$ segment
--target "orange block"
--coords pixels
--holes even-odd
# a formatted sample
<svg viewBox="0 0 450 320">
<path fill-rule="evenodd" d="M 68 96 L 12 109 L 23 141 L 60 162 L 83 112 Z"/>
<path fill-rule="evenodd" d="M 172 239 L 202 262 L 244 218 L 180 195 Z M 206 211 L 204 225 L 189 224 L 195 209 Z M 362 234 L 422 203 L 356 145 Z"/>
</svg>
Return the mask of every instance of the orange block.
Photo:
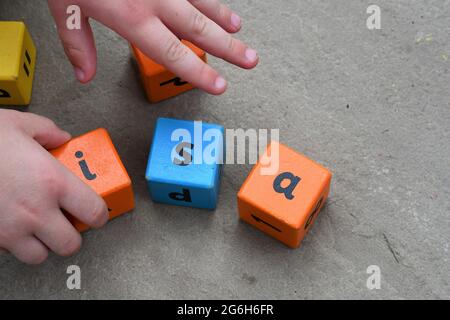
<svg viewBox="0 0 450 320">
<path fill-rule="evenodd" d="M 149 101 L 155 103 L 172 97 L 193 89 L 193 86 L 189 83 L 184 81 L 177 76 L 166 69 L 162 65 L 158 64 L 148 57 L 134 45 L 130 43 L 132 54 L 136 60 L 138 65 L 142 81 Z M 207 57 L 205 52 L 188 41 L 183 40 L 182 42 L 194 52 L 199 57 L 205 62 L 207 62 Z"/>
<path fill-rule="evenodd" d="M 134 197 L 132 189 L 131 180 L 128 175 L 114 146 L 108 133 L 105 129 L 98 129 L 73 139 L 59 148 L 52 150 L 51 154 L 83 181 L 87 184 L 104 199 L 108 207 L 110 220 L 133 209 L 134 207 Z M 67 216 L 78 231 L 82 232 L 90 228 L 73 217 Z"/>
<path fill-rule="evenodd" d="M 238 206 L 240 218 L 287 245 L 293 248 L 298 247 L 306 234 L 311 227 L 328 196 L 332 174 L 325 168 L 311 160 L 287 147 L 276 142 L 272 142 L 263 157 L 273 156 L 277 154 L 275 148 L 279 149 L 279 167 L 276 174 L 264 175 L 261 159 L 253 168 L 238 194 Z"/>
</svg>

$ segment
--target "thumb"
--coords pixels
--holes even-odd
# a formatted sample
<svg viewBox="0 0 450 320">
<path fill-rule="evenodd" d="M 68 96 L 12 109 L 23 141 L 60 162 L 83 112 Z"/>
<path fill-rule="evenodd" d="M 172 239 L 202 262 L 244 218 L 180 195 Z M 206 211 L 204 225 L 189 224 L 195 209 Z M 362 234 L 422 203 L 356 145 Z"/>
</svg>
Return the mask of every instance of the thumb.
<svg viewBox="0 0 450 320">
<path fill-rule="evenodd" d="M 23 131 L 35 140 L 47 150 L 54 149 L 67 142 L 71 139 L 71 135 L 67 132 L 61 129 L 51 120 L 47 118 L 33 114 L 29 113 L 23 113 L 20 122 L 20 126 Z"/>
<path fill-rule="evenodd" d="M 59 36 L 67 56 L 74 68 L 75 75 L 78 80 L 83 83 L 87 83 L 95 76 L 97 60 L 97 55 L 93 33 L 87 17 L 81 11 L 78 7 L 72 10 L 71 6 L 67 7 L 67 1 L 55 0 L 49 0 L 48 4 L 57 26 Z M 68 19 L 79 20 L 79 26 L 73 29 L 68 27 Z"/>
</svg>

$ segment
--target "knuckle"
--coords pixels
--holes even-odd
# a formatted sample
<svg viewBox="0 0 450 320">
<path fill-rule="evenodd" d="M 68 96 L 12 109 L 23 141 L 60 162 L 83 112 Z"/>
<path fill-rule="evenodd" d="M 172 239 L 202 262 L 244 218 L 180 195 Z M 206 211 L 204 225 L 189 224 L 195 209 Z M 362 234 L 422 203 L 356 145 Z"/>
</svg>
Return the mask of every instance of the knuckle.
<svg viewBox="0 0 450 320">
<path fill-rule="evenodd" d="M 198 8 L 204 6 L 206 2 L 207 4 L 208 0 L 190 0 L 190 3 L 194 6 Z"/>
<path fill-rule="evenodd" d="M 125 0 L 121 3 L 123 3 L 125 10 L 126 11 L 131 14 L 137 14 L 140 12 L 142 12 L 146 5 L 145 0 Z"/>
<path fill-rule="evenodd" d="M 0 231 L 0 248 L 7 248 L 7 244 L 14 240 L 15 235 L 14 234 L 13 228 L 1 228 Z"/>
<path fill-rule="evenodd" d="M 31 265 L 37 265 L 41 264 L 47 260 L 48 256 L 48 251 L 42 250 L 38 251 L 36 251 L 26 256 L 21 259 L 24 263 Z"/>
<path fill-rule="evenodd" d="M 2 126 L 14 126 L 18 127 L 21 120 L 23 116 L 20 112 L 13 110 L 6 110 L 2 109 L 1 111 L 0 109 L 0 120 L 4 120 L 2 122 Z"/>
<path fill-rule="evenodd" d="M 71 237 L 67 237 L 62 244 L 59 253 L 62 256 L 70 256 L 74 254 L 80 250 L 82 243 L 81 237 L 79 236 L 73 236 Z"/>
<path fill-rule="evenodd" d="M 200 12 L 196 12 L 194 15 L 193 20 L 192 32 L 197 35 L 200 36 L 206 35 L 205 34 L 207 29 L 207 20 L 205 16 L 201 13 Z"/>
<path fill-rule="evenodd" d="M 217 15 L 221 20 L 227 19 L 227 18 L 230 14 L 228 9 L 225 5 L 221 4 L 218 4 L 217 7 Z"/>
<path fill-rule="evenodd" d="M 25 195 L 17 200 L 16 205 L 16 214 L 13 215 L 14 217 L 11 223 L 16 226 L 20 225 L 22 228 L 27 230 L 32 229 L 37 225 L 40 220 L 40 218 L 42 211 L 39 204 L 34 201 L 30 199 L 29 195 Z M 7 235 L 11 235 L 8 232 Z"/>
<path fill-rule="evenodd" d="M 2 117 L 9 118 L 15 118 L 20 116 L 22 114 L 19 112 L 14 110 L 10 110 L 2 109 L 0 110 L 0 114 Z"/>
<path fill-rule="evenodd" d="M 187 53 L 187 48 L 178 40 L 172 40 L 167 46 L 166 53 L 166 57 L 168 61 L 172 63 L 180 61 L 188 52 Z"/>
<path fill-rule="evenodd" d="M 230 52 L 234 52 L 236 45 L 236 40 L 232 37 L 234 36 L 228 35 L 227 48 Z"/>
<path fill-rule="evenodd" d="M 198 73 L 198 74 L 201 79 L 204 79 L 209 78 L 209 73 L 208 75 L 209 69 L 209 68 L 207 64 L 206 63 L 202 63 L 202 64 Z"/>
<path fill-rule="evenodd" d="M 58 196 L 63 192 L 64 192 L 65 187 L 62 179 L 60 173 L 56 170 L 48 169 L 50 170 L 42 171 L 38 173 L 40 182 L 42 185 L 45 191 L 51 196 Z"/>
<path fill-rule="evenodd" d="M 107 209 L 105 205 L 104 201 L 99 199 L 100 200 L 96 200 L 91 213 L 89 216 L 91 221 L 91 225 L 94 227 L 100 227 L 104 225 L 107 221 L 108 220 Z"/>
<path fill-rule="evenodd" d="M 52 120 L 46 117 L 35 114 L 34 114 L 29 113 L 24 115 L 26 120 L 30 122 L 38 123 L 40 127 L 42 127 L 48 130 L 51 130 L 57 128 L 57 127 L 56 123 Z"/>
<path fill-rule="evenodd" d="M 42 228 L 42 227 L 44 223 L 43 217 L 44 213 L 41 208 L 36 206 L 37 205 L 32 206 L 28 205 L 28 207 L 27 212 L 22 215 L 22 216 L 18 218 L 21 226 L 25 229 L 30 231 L 35 230 Z"/>
<path fill-rule="evenodd" d="M 42 123 L 42 125 L 46 127 L 47 128 L 52 129 L 57 127 L 56 123 L 52 120 L 48 118 L 39 116 L 39 118 Z"/>
<path fill-rule="evenodd" d="M 69 41 L 63 40 L 62 43 L 65 52 L 67 56 L 71 57 L 82 54 L 83 52 L 84 51 L 75 44 Z"/>
<path fill-rule="evenodd" d="M 123 2 L 124 8 L 121 19 L 129 26 L 136 26 L 140 25 L 147 20 L 148 16 L 149 16 L 147 10 L 148 5 L 146 5 L 144 0 L 125 0 Z"/>
</svg>

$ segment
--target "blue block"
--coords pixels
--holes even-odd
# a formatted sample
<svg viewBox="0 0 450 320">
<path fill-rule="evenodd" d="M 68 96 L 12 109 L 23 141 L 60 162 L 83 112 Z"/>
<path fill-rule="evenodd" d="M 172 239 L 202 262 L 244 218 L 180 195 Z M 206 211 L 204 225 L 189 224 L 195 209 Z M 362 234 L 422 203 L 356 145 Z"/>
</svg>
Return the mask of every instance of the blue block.
<svg viewBox="0 0 450 320">
<path fill-rule="evenodd" d="M 146 177 L 151 197 L 156 202 L 192 207 L 210 209 L 216 208 L 220 184 L 220 179 L 223 160 L 224 142 L 224 128 L 220 125 L 164 118 L 159 118 L 157 121 L 146 172 Z"/>
</svg>

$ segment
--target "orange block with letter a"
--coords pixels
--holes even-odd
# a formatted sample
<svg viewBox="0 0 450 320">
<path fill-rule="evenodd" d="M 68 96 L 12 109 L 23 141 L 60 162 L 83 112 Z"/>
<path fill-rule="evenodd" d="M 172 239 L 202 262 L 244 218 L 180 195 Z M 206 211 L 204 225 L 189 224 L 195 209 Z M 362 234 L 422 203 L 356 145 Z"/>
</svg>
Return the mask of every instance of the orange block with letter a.
<svg viewBox="0 0 450 320">
<path fill-rule="evenodd" d="M 238 205 L 240 218 L 287 245 L 293 248 L 298 247 L 306 234 L 311 227 L 328 197 L 332 175 L 327 169 L 289 148 L 277 142 L 272 142 L 263 157 L 267 159 L 276 159 L 278 154 L 278 169 L 276 173 L 267 175 L 262 171 L 264 167 L 261 158 L 252 170 L 238 194 Z"/>
<path fill-rule="evenodd" d="M 139 49 L 134 45 L 130 43 L 132 54 L 137 62 L 144 87 L 149 101 L 155 103 L 175 96 L 195 88 L 189 83 L 184 81 L 174 74 L 169 71 L 163 66 L 157 63 L 148 57 Z M 207 62 L 207 56 L 205 52 L 194 45 L 187 41 L 183 40 L 183 43 L 205 62 Z"/>
<path fill-rule="evenodd" d="M 134 207 L 134 198 L 131 180 L 128 175 L 114 146 L 108 133 L 105 129 L 98 129 L 73 139 L 62 146 L 51 151 L 51 154 L 83 181 L 87 184 L 104 199 L 108 207 L 110 219 L 114 218 L 133 209 Z M 81 232 L 90 228 L 72 216 L 67 216 L 76 229 Z"/>
</svg>

